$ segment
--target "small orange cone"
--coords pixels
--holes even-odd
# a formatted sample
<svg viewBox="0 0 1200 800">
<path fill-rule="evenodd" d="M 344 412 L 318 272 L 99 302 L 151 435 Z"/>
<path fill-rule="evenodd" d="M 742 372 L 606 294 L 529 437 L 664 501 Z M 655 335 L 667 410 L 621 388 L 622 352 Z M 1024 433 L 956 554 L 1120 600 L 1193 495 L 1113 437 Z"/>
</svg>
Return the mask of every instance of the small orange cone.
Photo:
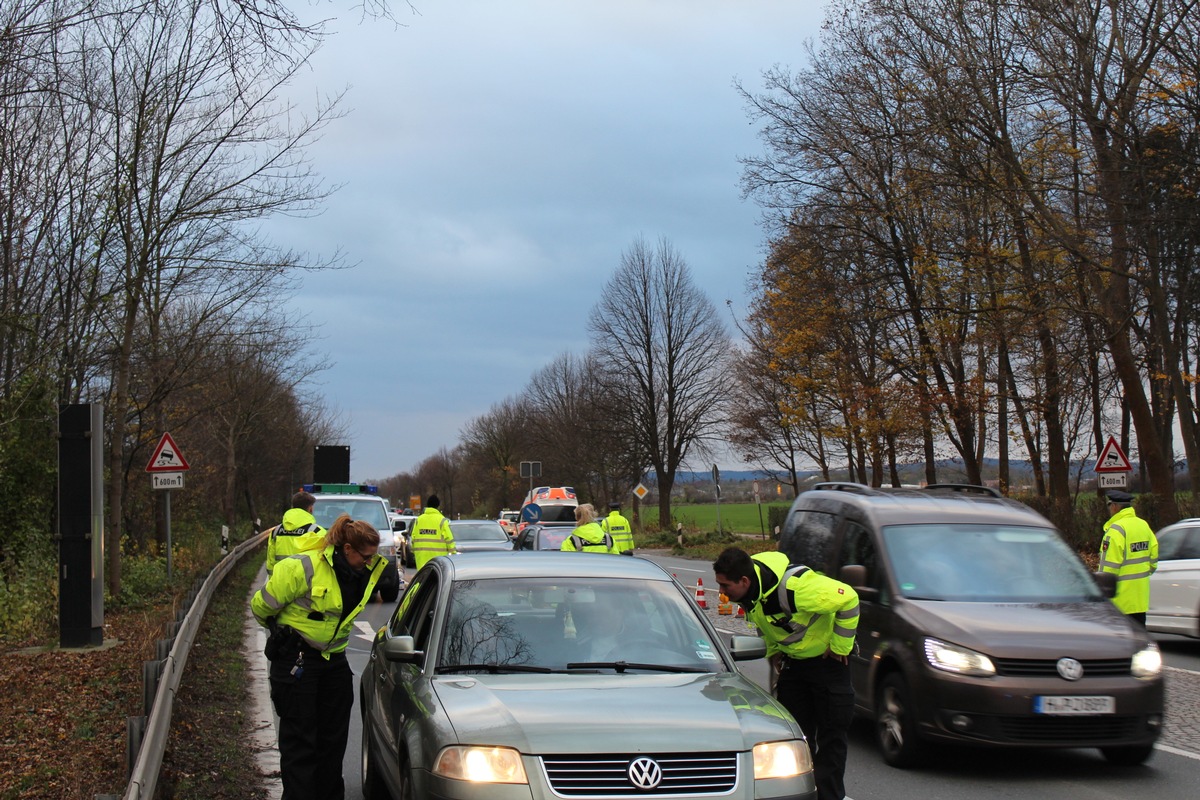
<svg viewBox="0 0 1200 800">
<path fill-rule="evenodd" d="M 702 580 L 702 578 L 698 578 L 698 581 L 695 599 L 698 606 L 703 609 L 707 609 L 707 604 L 705 598 Z"/>
<path fill-rule="evenodd" d="M 725 593 L 720 591 L 718 601 L 718 615 L 731 615 L 733 614 L 731 601 Z"/>
</svg>

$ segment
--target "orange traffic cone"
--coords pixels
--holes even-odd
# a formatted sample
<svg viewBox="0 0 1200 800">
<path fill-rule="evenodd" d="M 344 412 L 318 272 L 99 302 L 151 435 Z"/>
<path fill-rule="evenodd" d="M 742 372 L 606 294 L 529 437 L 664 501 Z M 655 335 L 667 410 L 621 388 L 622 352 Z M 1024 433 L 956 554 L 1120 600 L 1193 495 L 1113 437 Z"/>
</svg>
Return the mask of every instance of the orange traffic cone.
<svg viewBox="0 0 1200 800">
<path fill-rule="evenodd" d="M 702 580 L 702 578 L 698 578 L 698 581 L 695 599 L 698 606 L 703 609 L 707 609 L 707 604 L 705 598 Z"/>
</svg>

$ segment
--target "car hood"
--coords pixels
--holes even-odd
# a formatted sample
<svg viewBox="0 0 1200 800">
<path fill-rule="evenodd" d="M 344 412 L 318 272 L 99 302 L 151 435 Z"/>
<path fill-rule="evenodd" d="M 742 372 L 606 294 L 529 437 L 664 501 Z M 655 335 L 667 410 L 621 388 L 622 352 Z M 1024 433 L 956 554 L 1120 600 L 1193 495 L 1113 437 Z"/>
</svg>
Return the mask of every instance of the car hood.
<svg viewBox="0 0 1200 800">
<path fill-rule="evenodd" d="M 507 745 L 529 754 L 615 752 L 744 751 L 760 742 L 801 738 L 800 728 L 774 699 L 738 673 L 694 675 L 561 675 L 441 676 L 433 681 L 434 688 L 461 744 Z"/>
<path fill-rule="evenodd" d="M 1149 642 L 1148 636 L 1136 630 L 1110 602 L 1051 603 L 1047 604 L 909 601 L 904 604 L 912 625 L 931 636 L 1001 658 L 1055 659 L 1066 656 L 1084 659 L 1126 658 Z"/>
</svg>

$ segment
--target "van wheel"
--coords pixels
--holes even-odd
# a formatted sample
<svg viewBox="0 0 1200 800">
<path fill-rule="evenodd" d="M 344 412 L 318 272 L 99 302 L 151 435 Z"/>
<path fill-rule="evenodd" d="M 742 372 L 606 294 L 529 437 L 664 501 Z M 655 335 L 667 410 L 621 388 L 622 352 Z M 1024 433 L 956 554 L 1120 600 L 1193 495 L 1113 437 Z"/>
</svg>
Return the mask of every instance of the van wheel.
<svg viewBox="0 0 1200 800">
<path fill-rule="evenodd" d="M 1143 745 L 1100 748 L 1102 753 L 1110 764 L 1118 766 L 1137 766 L 1143 764 L 1153 752 L 1153 744 Z"/>
<path fill-rule="evenodd" d="M 915 711 L 907 685 L 901 674 L 893 673 L 886 677 L 878 690 L 875 705 L 875 721 L 876 737 L 885 761 L 893 767 L 906 768 L 918 765 L 924 758 L 926 747 L 918 738 Z"/>
</svg>

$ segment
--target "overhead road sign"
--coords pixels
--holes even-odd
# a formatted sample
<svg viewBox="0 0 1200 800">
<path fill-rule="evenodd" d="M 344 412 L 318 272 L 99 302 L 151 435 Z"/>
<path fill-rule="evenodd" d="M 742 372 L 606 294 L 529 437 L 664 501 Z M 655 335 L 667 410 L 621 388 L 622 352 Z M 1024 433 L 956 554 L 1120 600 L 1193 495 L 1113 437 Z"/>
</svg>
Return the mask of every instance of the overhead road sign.
<svg viewBox="0 0 1200 800">
<path fill-rule="evenodd" d="M 169 433 L 164 432 L 145 469 L 148 473 L 175 472 L 181 472 L 190 469 L 187 461 Z"/>
<path fill-rule="evenodd" d="M 1105 446 L 1101 452 L 1094 469 L 1096 473 L 1107 473 L 1128 472 L 1132 471 L 1132 465 L 1117 442 L 1114 436 L 1110 435 Z"/>
</svg>

